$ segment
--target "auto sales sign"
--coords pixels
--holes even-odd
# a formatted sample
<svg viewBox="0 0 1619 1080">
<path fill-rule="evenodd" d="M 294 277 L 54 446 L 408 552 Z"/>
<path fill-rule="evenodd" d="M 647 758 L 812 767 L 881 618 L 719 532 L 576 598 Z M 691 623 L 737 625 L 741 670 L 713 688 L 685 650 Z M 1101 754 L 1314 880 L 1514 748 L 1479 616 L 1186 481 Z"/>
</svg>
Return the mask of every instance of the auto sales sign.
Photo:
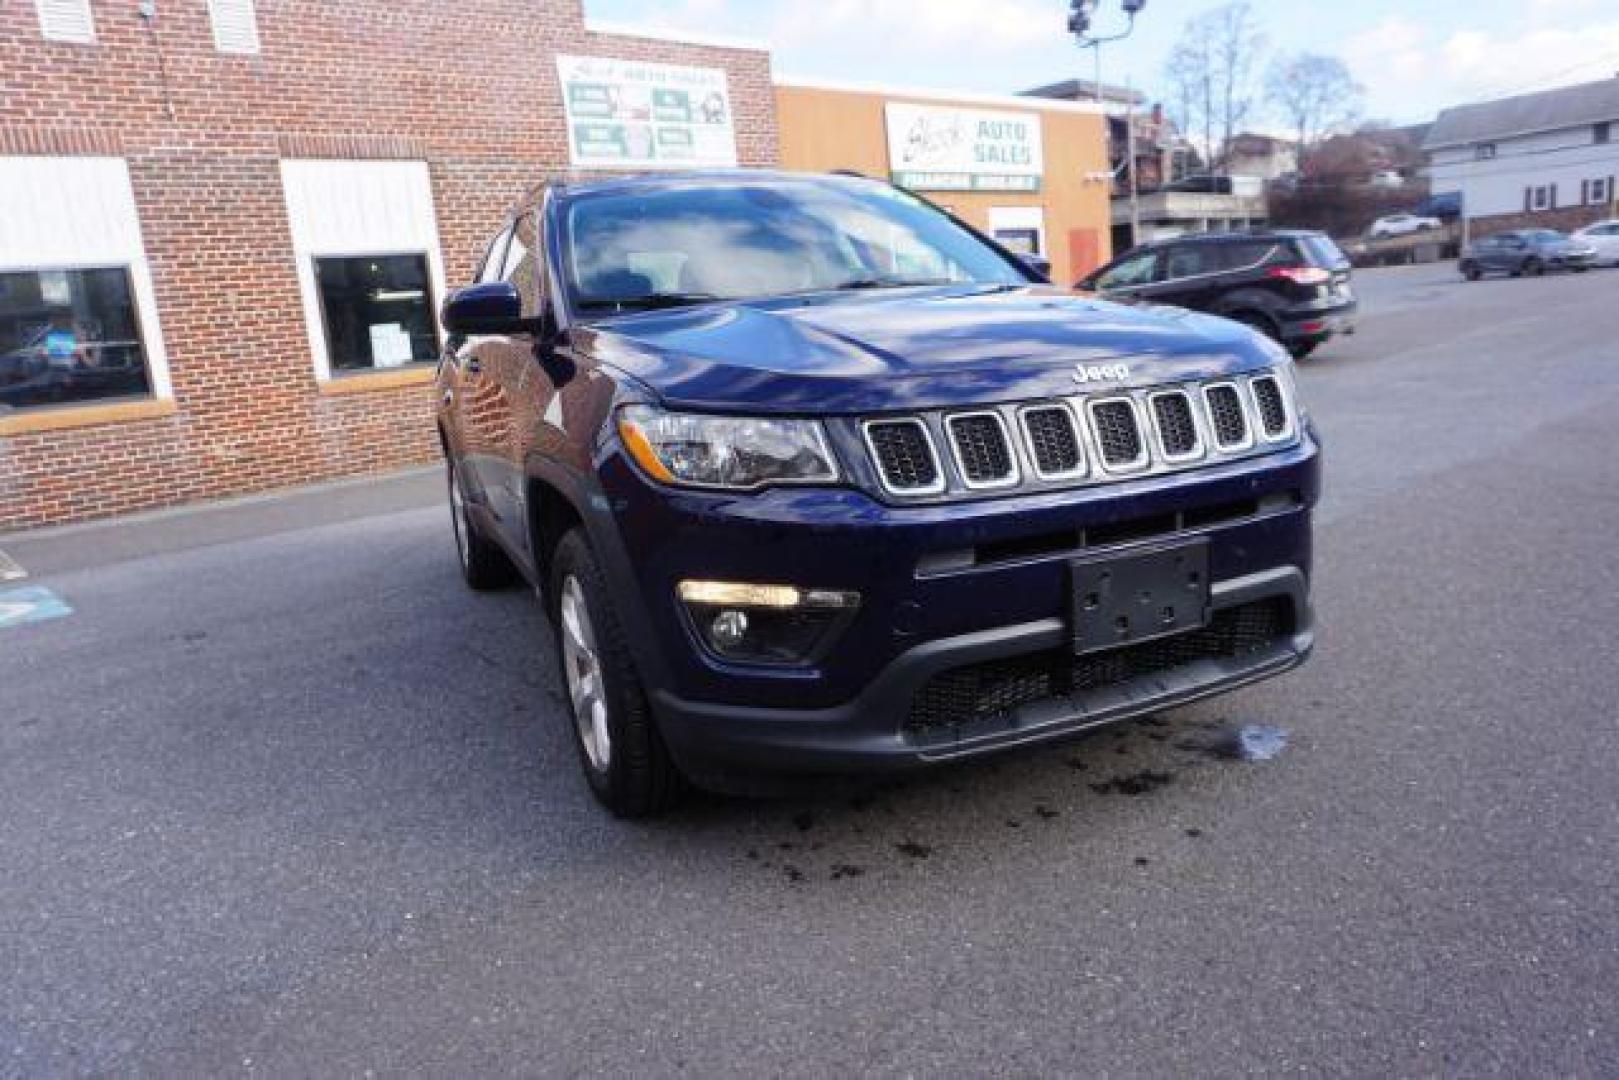
<svg viewBox="0 0 1619 1080">
<path fill-rule="evenodd" d="M 885 107 L 891 179 L 900 186 L 927 191 L 1039 191 L 1043 172 L 1041 125 L 1039 114 L 968 109 L 889 102 Z"/>
</svg>

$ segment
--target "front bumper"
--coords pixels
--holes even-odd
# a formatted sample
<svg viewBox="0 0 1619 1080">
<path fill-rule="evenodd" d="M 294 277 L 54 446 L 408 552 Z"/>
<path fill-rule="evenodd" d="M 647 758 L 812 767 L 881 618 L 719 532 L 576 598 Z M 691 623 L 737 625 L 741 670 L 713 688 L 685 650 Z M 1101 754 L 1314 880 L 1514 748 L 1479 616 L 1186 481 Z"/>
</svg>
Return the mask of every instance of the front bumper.
<svg viewBox="0 0 1619 1080">
<path fill-rule="evenodd" d="M 1263 647 L 1232 657 L 1210 657 L 1092 689 L 1053 694 L 977 722 L 931 731 L 911 731 L 903 722 L 916 695 L 931 678 L 954 669 L 1011 658 L 1061 652 L 1070 636 L 1063 620 L 1046 619 L 928 643 L 897 658 L 856 700 L 824 709 L 777 709 L 689 702 L 664 692 L 653 695 L 664 737 L 685 772 L 702 785 L 724 790 L 750 791 L 770 787 L 772 778 L 807 774 L 897 772 L 1069 737 L 1079 732 L 1183 704 L 1286 672 L 1304 662 L 1313 646 L 1307 579 L 1301 570 L 1291 566 L 1213 585 L 1215 614 L 1264 601 L 1279 601 L 1290 611 L 1289 631 Z"/>
<path fill-rule="evenodd" d="M 1308 436 L 1286 451 L 1188 472 L 1047 493 L 929 506 L 889 507 L 849 490 L 780 490 L 742 498 L 657 491 L 620 460 L 603 467 L 604 497 L 625 550 L 638 553 L 617 566 L 615 593 L 668 747 L 686 773 L 705 786 L 748 791 L 769 775 L 902 770 L 1063 736 L 1261 679 L 1298 665 L 1310 651 L 1310 516 L 1319 491 L 1319 450 Z M 988 721 L 920 731 L 910 724 L 913 700 L 931 678 L 966 665 L 1058 652 L 1069 640 L 1070 560 L 1191 536 L 1206 538 L 1215 612 L 1274 598 L 1288 611 L 1285 629 L 1260 648 L 1143 673 L 1141 677 L 1027 702 Z M 677 582 L 690 577 L 858 591 L 862 607 L 831 650 L 812 668 L 762 668 L 723 664 L 701 650 L 674 597 Z M 1064 552 L 1041 542 L 1077 529 L 1098 544 Z M 980 553 L 975 562 L 939 558 L 966 550 Z M 1139 526 L 1168 522 L 1173 531 L 1150 534 Z"/>
</svg>

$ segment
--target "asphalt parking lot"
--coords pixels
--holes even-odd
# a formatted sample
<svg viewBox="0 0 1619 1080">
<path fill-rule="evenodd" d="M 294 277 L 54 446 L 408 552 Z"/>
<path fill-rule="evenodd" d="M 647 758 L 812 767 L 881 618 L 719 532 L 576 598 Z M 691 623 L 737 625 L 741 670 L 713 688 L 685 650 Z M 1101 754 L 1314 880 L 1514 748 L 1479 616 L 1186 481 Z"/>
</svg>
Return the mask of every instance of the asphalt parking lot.
<svg viewBox="0 0 1619 1080">
<path fill-rule="evenodd" d="M 1317 530 L 1318 655 L 1289 677 L 1070 744 L 816 803 L 702 800 L 651 826 L 615 823 L 594 806 L 576 769 L 539 609 L 522 591 L 480 598 L 459 585 L 436 472 L 119 524 L 0 539 L 29 576 L 0 588 L 47 588 L 70 612 L 0 632 L 0 1074 L 93 1073 L 951 1074 L 1234 1075 L 1261 1073 L 1592 1075 L 1619 1074 L 1619 675 L 1619 567 L 1611 553 L 1619 525 L 1619 272 L 1465 284 L 1449 265 L 1359 273 L 1363 328 L 1303 365 L 1303 392 L 1327 439 L 1329 489 Z M 1233 760 L 1216 750 L 1243 723 L 1281 728 L 1287 744 L 1268 761 Z"/>
</svg>

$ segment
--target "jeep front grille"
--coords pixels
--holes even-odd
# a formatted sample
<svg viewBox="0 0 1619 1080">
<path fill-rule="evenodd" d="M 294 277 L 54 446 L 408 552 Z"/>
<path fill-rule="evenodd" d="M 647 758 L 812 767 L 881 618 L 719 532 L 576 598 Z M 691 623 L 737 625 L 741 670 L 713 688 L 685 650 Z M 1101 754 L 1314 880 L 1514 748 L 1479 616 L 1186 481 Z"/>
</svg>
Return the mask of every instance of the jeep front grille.
<svg viewBox="0 0 1619 1080">
<path fill-rule="evenodd" d="M 970 487 L 981 488 L 1015 484 L 1018 478 L 1013 452 L 1001 417 L 996 411 L 951 415 L 946 422 L 958 466 L 964 482 Z"/>
<path fill-rule="evenodd" d="M 1234 383 L 1223 383 L 1204 388 L 1204 394 L 1209 409 L 1214 439 L 1219 448 L 1226 450 L 1245 447 L 1251 443 L 1248 421 L 1239 391 Z"/>
<path fill-rule="evenodd" d="M 866 438 L 886 487 L 897 494 L 925 494 L 943 490 L 942 477 L 928 432 L 920 419 L 904 419 L 869 422 L 865 429 Z"/>
<path fill-rule="evenodd" d="M 1288 416 L 1285 401 L 1279 384 L 1275 376 L 1263 376 L 1252 381 L 1251 386 L 1260 419 L 1262 432 L 1267 439 L 1274 440 L 1285 436 L 1288 428 Z"/>
<path fill-rule="evenodd" d="M 1030 454 L 1037 473 L 1042 479 L 1056 479 L 1077 475 L 1083 470 L 1084 458 L 1073 412 L 1067 405 L 1056 404 L 1030 407 L 1022 411 L 1021 418 Z"/>
<path fill-rule="evenodd" d="M 1288 381 L 1272 370 L 1211 380 L 990 406 L 968 411 L 944 411 L 872 418 L 857 423 L 878 480 L 886 493 L 907 498 L 1043 488 L 1065 483 L 1090 483 L 1117 477 L 1177 471 L 1277 450 L 1298 441 L 1300 428 Z"/>
<path fill-rule="evenodd" d="M 1201 453 L 1201 441 L 1190 400 L 1183 391 L 1170 391 L 1154 395 L 1150 398 L 1161 450 L 1166 460 L 1177 461 L 1193 457 Z"/>
<path fill-rule="evenodd" d="M 1146 450 L 1133 402 L 1123 397 L 1090 402 L 1091 417 L 1102 462 L 1111 470 L 1138 468 L 1146 464 Z"/>
</svg>

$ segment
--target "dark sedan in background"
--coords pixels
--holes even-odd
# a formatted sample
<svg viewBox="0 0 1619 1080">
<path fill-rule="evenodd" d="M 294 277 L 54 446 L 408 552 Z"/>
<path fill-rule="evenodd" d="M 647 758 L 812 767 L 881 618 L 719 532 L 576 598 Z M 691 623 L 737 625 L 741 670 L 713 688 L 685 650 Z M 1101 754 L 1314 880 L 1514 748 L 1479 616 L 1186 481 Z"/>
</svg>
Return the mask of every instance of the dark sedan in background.
<svg viewBox="0 0 1619 1080">
<path fill-rule="evenodd" d="M 1501 272 L 1516 276 L 1537 276 L 1549 270 L 1585 271 L 1597 262 L 1597 252 L 1590 244 L 1551 229 L 1532 229 L 1497 233 L 1477 240 L 1465 250 L 1458 265 L 1461 272 L 1469 281 L 1477 281 L 1488 272 Z"/>
</svg>

